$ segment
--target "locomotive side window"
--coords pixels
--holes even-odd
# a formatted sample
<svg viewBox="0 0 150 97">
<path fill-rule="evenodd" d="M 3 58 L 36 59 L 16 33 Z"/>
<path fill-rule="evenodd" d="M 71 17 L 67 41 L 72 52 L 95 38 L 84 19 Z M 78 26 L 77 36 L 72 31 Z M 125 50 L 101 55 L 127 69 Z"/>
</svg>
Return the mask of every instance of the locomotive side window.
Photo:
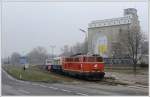
<svg viewBox="0 0 150 97">
<path fill-rule="evenodd" d="M 67 62 L 70 62 L 70 58 L 67 58 Z"/>
<path fill-rule="evenodd" d="M 88 57 L 88 62 L 95 62 L 95 57 Z"/>
<path fill-rule="evenodd" d="M 79 58 L 74 58 L 74 62 L 79 62 Z"/>
<path fill-rule="evenodd" d="M 70 58 L 70 62 L 73 62 L 73 58 Z"/>
<path fill-rule="evenodd" d="M 73 62 L 73 58 L 65 58 L 65 62 Z"/>
<path fill-rule="evenodd" d="M 103 61 L 102 57 L 97 57 L 96 61 L 98 62 L 102 62 Z"/>
<path fill-rule="evenodd" d="M 65 58 L 65 62 L 68 62 L 68 58 Z"/>
<path fill-rule="evenodd" d="M 66 58 L 65 60 L 66 62 L 70 62 L 70 58 Z"/>
<path fill-rule="evenodd" d="M 83 62 L 86 62 L 87 61 L 87 57 L 83 57 Z"/>
<path fill-rule="evenodd" d="M 72 60 L 72 58 L 69 58 L 69 62 L 73 61 Z"/>
</svg>

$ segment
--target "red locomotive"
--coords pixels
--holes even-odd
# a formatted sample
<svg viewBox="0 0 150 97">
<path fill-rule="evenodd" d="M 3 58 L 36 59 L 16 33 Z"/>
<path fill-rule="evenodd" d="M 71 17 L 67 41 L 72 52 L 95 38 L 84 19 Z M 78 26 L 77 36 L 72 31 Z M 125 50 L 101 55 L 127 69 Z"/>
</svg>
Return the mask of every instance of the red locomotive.
<svg viewBox="0 0 150 97">
<path fill-rule="evenodd" d="M 51 71 L 56 72 L 63 73 L 61 74 L 69 75 L 81 78 L 92 79 L 99 79 L 103 78 L 105 74 L 104 71 L 104 65 L 103 58 L 99 56 L 89 55 L 77 55 L 79 56 L 67 57 L 63 57 L 56 60 L 53 60 L 51 67 Z"/>
<path fill-rule="evenodd" d="M 98 56 L 92 56 L 82 55 L 78 55 L 80 56 L 70 57 L 66 57 L 62 59 L 62 66 L 63 72 L 67 73 L 71 75 L 80 77 L 84 78 L 91 79 L 103 78 L 105 74 L 104 71 L 104 63 L 102 57 Z"/>
</svg>

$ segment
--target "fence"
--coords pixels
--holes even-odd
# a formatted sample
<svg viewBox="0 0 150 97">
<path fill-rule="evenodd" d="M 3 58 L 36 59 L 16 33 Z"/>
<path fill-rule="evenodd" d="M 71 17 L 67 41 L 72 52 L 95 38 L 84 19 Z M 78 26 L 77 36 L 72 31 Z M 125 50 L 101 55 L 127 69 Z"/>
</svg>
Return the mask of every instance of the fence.
<svg viewBox="0 0 150 97">
<path fill-rule="evenodd" d="M 115 58 L 105 58 L 103 59 L 106 66 L 111 66 L 109 65 L 114 66 L 132 66 L 132 62 L 133 63 L 131 59 L 127 59 Z"/>
</svg>

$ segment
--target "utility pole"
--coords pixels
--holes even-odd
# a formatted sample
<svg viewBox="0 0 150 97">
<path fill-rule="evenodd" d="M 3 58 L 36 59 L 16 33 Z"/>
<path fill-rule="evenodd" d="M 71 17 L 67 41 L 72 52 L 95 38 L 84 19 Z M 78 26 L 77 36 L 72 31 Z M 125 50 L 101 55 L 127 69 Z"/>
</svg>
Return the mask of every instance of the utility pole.
<svg viewBox="0 0 150 97">
<path fill-rule="evenodd" d="M 87 50 L 88 47 L 86 46 L 88 45 L 87 42 L 88 40 L 87 31 L 86 31 L 82 29 L 78 29 L 85 34 L 85 38 L 84 45 L 85 46 L 84 49 L 85 53 L 89 52 Z"/>
<path fill-rule="evenodd" d="M 54 48 L 57 46 L 54 45 L 50 45 L 52 52 L 52 58 L 54 58 Z"/>
</svg>

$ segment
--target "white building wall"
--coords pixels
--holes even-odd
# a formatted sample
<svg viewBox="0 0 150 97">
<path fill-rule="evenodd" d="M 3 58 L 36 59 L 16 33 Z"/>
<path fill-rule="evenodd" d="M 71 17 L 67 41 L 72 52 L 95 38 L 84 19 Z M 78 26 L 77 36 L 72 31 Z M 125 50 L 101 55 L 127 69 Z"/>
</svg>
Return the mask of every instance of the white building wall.
<svg viewBox="0 0 150 97">
<path fill-rule="evenodd" d="M 120 36 L 118 36 L 120 32 L 120 29 L 129 29 L 130 26 L 135 24 L 139 25 L 138 17 L 136 13 L 137 13 L 136 10 L 129 8 L 129 9 L 126 9 L 124 15 L 125 13 L 124 17 L 109 19 L 101 20 L 91 21 L 93 22 L 89 23 L 88 28 L 88 52 L 92 54 L 97 54 L 97 49 L 96 51 L 97 47 L 96 49 L 97 41 L 102 39 L 99 39 L 105 37 L 107 38 L 107 45 L 106 43 L 107 49 L 107 53 L 106 51 L 107 56 L 107 57 L 111 57 L 112 55 L 112 43 L 117 42 L 118 42 L 118 37 Z M 132 14 L 132 9 L 133 11 L 133 12 Z M 104 50 L 102 49 L 101 49 L 102 51 Z M 106 57 L 106 56 L 102 56 L 105 57 Z M 130 9 L 130 11 L 128 10 Z M 105 49 L 105 46 L 104 47 Z"/>
</svg>

